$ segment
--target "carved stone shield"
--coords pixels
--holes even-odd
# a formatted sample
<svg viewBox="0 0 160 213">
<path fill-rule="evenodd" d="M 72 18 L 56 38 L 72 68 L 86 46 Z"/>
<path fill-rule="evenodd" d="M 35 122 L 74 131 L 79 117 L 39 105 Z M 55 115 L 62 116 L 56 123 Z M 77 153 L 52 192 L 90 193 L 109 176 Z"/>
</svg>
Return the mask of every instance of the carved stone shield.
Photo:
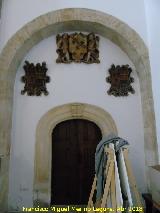
<svg viewBox="0 0 160 213">
<path fill-rule="evenodd" d="M 42 64 L 38 63 L 35 65 L 32 63 L 27 62 L 29 61 L 25 61 L 25 64 L 23 68 L 24 68 L 25 72 L 25 76 L 22 76 L 21 79 L 22 82 L 25 83 L 24 90 L 21 91 L 21 93 L 22 95 L 26 93 L 27 93 L 28 96 L 40 96 L 43 92 L 45 96 L 49 94 L 46 87 L 46 83 L 49 83 L 50 81 L 50 77 L 46 75 L 47 69 L 46 64 L 44 61 Z"/>
<path fill-rule="evenodd" d="M 70 52 L 72 56 L 72 60 L 76 62 L 80 62 L 83 61 L 84 58 L 87 53 L 87 36 L 81 33 L 74 33 L 76 34 L 71 34 L 69 38 L 69 52 Z"/>
<path fill-rule="evenodd" d="M 56 60 L 57 63 L 69 63 L 73 62 L 80 63 L 82 62 L 87 64 L 100 63 L 99 56 L 99 37 L 97 36 L 93 33 L 89 33 L 88 35 L 81 33 L 77 33 L 69 34 L 65 33 L 61 35 L 58 34 L 56 37 L 57 49 L 56 51 L 58 55 L 58 57 Z"/>
<path fill-rule="evenodd" d="M 129 92 L 133 94 L 135 93 L 135 91 L 131 85 L 134 81 L 134 80 L 130 75 L 132 71 L 132 70 L 129 66 L 129 65 L 116 66 L 113 64 L 109 70 L 110 76 L 106 78 L 106 81 L 112 85 L 108 91 L 109 96 L 110 95 L 119 96 L 128 96 L 129 94 Z"/>
</svg>

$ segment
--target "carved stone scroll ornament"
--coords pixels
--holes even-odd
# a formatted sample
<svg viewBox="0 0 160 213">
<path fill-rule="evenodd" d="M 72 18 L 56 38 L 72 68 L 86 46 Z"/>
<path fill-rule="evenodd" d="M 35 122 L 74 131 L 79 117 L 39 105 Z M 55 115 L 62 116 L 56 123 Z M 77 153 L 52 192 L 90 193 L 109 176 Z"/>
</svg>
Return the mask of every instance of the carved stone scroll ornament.
<svg viewBox="0 0 160 213">
<path fill-rule="evenodd" d="M 24 84 L 25 82 L 24 90 L 21 91 L 21 93 L 22 95 L 26 93 L 27 93 L 28 96 L 40 96 L 43 92 L 45 96 L 49 94 L 46 87 L 46 83 L 49 83 L 50 81 L 50 77 L 46 75 L 47 69 L 46 64 L 44 61 L 42 64 L 38 63 L 35 65 L 32 63 L 27 62 L 29 61 L 25 61 L 25 63 L 24 67 L 23 67 L 25 71 L 25 75 L 21 77 L 21 80 Z"/>
<path fill-rule="evenodd" d="M 58 63 L 70 63 L 72 62 L 81 63 L 81 62 L 89 64 L 96 63 L 100 63 L 99 56 L 99 49 L 98 51 L 99 45 L 99 37 L 97 36 L 93 33 L 86 35 L 82 33 L 78 33 L 70 34 L 65 33 L 61 35 L 58 34 L 56 38 L 57 47 L 57 51 L 58 57 L 56 61 Z"/>
<path fill-rule="evenodd" d="M 109 72 L 110 76 L 106 78 L 106 81 L 111 84 L 111 86 L 107 93 L 110 95 L 119 96 L 128 96 L 129 94 L 129 92 L 133 94 L 135 93 L 135 91 L 131 85 L 134 81 L 134 78 L 132 77 L 130 77 L 132 70 L 129 66 L 129 65 L 116 66 L 113 64 L 109 70 Z"/>
</svg>

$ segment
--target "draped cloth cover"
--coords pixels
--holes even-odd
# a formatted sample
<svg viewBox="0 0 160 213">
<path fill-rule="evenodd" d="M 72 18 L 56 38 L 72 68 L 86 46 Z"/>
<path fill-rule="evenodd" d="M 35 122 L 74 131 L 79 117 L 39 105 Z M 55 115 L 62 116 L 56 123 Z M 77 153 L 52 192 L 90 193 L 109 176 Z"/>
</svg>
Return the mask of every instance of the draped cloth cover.
<svg viewBox="0 0 160 213">
<path fill-rule="evenodd" d="M 102 139 L 98 145 L 97 146 L 95 156 L 95 170 L 97 178 L 97 188 L 96 199 L 97 201 L 101 199 L 103 195 L 104 191 L 104 188 L 106 179 L 105 174 L 105 170 L 107 162 L 107 155 L 105 152 L 105 146 L 110 144 L 110 143 L 114 144 L 115 153 L 117 153 L 120 149 L 122 147 L 126 145 L 129 145 L 129 143 L 125 140 L 121 138 L 114 134 L 110 134 L 107 136 L 102 138 Z"/>
</svg>

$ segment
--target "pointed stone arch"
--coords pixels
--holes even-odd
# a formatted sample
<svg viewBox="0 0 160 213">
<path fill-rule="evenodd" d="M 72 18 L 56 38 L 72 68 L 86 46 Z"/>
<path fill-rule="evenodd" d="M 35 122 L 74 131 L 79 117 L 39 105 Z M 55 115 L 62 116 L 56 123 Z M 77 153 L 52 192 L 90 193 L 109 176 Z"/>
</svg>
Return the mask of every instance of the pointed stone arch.
<svg viewBox="0 0 160 213">
<path fill-rule="evenodd" d="M 43 39 L 60 32 L 77 30 L 84 31 L 91 31 L 99 34 L 109 39 L 121 48 L 129 57 L 134 64 L 140 80 L 141 97 L 144 128 L 145 152 L 146 165 L 153 165 L 158 163 L 158 153 L 156 136 L 154 112 L 152 92 L 151 81 L 151 76 L 149 60 L 148 50 L 142 39 L 140 37 L 132 28 L 118 19 L 112 16 L 102 12 L 88 9 L 76 8 L 71 8 L 69 9 L 63 9 L 47 13 L 38 17 L 24 26 L 8 41 L 0 56 L 0 124 L 0 154 L 3 158 L 2 163 L 2 175 L 1 180 L 8 183 L 8 174 L 9 168 L 8 163 L 9 161 L 10 149 L 11 127 L 12 119 L 13 93 L 13 89 L 16 72 L 23 58 L 31 48 Z M 7 198 L 8 184 L 6 184 L 0 194 L 0 206 L 7 206 Z"/>
</svg>

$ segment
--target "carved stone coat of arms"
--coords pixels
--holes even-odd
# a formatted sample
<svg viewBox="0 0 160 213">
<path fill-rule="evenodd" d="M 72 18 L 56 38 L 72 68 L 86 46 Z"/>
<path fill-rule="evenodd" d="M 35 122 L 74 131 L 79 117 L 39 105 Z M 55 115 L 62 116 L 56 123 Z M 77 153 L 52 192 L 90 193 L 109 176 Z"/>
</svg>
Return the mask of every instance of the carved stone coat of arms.
<svg viewBox="0 0 160 213">
<path fill-rule="evenodd" d="M 71 34 L 63 33 L 65 34 L 61 35 L 58 34 L 56 38 L 57 47 L 57 51 L 58 57 L 56 61 L 58 63 L 69 63 L 73 62 L 80 63 L 82 62 L 90 64 L 93 63 L 100 63 L 99 56 L 99 37 L 97 36 L 93 33 L 86 35 L 82 33 L 77 33 Z"/>
<path fill-rule="evenodd" d="M 25 74 L 21 79 L 22 82 L 25 83 L 24 89 L 21 92 L 21 94 L 23 94 L 27 93 L 28 96 L 39 96 L 43 93 L 45 94 L 43 95 L 48 95 L 48 92 L 45 84 L 50 82 L 50 77 L 46 75 L 47 69 L 46 64 L 44 61 L 42 64 L 38 63 L 35 65 L 32 63 L 27 62 L 29 61 L 25 61 L 24 70 L 25 70 Z"/>
<path fill-rule="evenodd" d="M 132 70 L 129 66 L 129 65 L 116 66 L 113 64 L 109 70 L 109 72 L 110 76 L 106 78 L 106 81 L 112 85 L 108 91 L 109 96 L 110 95 L 119 96 L 128 96 L 129 94 L 129 92 L 133 94 L 135 93 L 135 91 L 131 85 L 134 81 L 134 78 L 130 76 L 132 71 Z"/>
</svg>

